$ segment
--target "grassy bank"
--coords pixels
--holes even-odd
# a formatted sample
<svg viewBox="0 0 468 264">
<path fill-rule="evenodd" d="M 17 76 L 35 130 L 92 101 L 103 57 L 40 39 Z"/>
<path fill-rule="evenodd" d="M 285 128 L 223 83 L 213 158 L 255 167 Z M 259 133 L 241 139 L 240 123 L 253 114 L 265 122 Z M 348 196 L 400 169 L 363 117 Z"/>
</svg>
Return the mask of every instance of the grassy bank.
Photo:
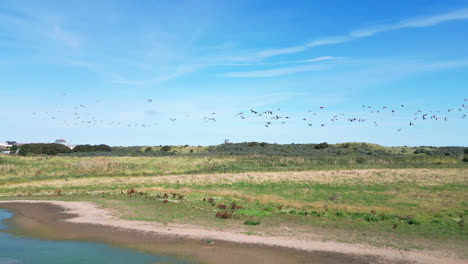
<svg viewBox="0 0 468 264">
<path fill-rule="evenodd" d="M 468 212 L 468 164 L 455 157 L 413 155 L 406 157 L 267 157 L 263 156 L 215 157 L 73 157 L 2 157 L 0 161 L 0 193 L 3 199 L 48 199 L 93 201 L 119 212 L 123 218 L 171 223 L 192 224 L 244 232 L 254 235 L 286 235 L 316 239 L 364 243 L 408 249 L 443 249 L 467 258 L 468 232 L 465 226 L 465 216 Z M 137 193 L 127 194 L 132 187 Z M 61 196 L 55 193 L 60 188 Z"/>
<path fill-rule="evenodd" d="M 341 170 L 345 169 L 396 168 L 468 168 L 468 162 L 463 162 L 459 157 L 418 155 L 404 156 L 384 156 L 380 157 L 368 156 L 354 156 L 332 157 L 323 156 L 315 157 L 292 157 L 251 155 L 253 156 L 219 156 L 213 157 L 191 156 L 153 157 L 73 157 L 39 156 L 26 157 L 12 156 L 0 156 L 0 184 L 34 181 L 38 180 L 110 176 L 118 177 L 125 176 L 152 176 L 186 174 L 219 173 L 264 172 L 299 171 L 316 170 Z"/>
</svg>

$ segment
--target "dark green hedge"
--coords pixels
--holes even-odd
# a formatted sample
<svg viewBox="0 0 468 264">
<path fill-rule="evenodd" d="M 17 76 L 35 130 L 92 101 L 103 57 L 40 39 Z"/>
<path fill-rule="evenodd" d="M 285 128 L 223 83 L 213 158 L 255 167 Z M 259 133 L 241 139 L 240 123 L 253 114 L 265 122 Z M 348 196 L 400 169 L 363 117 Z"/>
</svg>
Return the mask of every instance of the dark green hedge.
<svg viewBox="0 0 468 264">
<path fill-rule="evenodd" d="M 51 144 L 26 144 L 21 146 L 20 149 L 18 153 L 20 155 L 25 156 L 29 154 L 41 154 L 52 155 L 56 155 L 60 153 L 70 153 L 71 149 L 65 145 L 53 143 Z"/>
<path fill-rule="evenodd" d="M 103 152 L 110 152 L 113 150 L 107 145 L 102 144 L 98 145 L 91 145 L 87 144 L 85 145 L 78 145 L 73 148 L 73 152 L 98 152 L 96 151 Z"/>
</svg>

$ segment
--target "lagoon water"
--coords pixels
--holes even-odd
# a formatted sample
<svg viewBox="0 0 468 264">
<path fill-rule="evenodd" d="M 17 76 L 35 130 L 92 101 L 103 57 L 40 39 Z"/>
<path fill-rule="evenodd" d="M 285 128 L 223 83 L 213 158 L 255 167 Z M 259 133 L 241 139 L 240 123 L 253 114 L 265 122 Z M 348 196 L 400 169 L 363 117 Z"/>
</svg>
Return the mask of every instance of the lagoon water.
<svg viewBox="0 0 468 264">
<path fill-rule="evenodd" d="M 10 218 L 14 215 L 6 210 L 0 209 L 0 264 L 35 263 L 33 264 L 68 263 L 79 263 L 94 264 L 111 263 L 115 264 L 126 263 L 171 263 L 176 264 L 188 263 L 185 261 L 173 258 L 143 253 L 115 247 L 104 244 L 85 242 L 40 240 L 17 236 L 4 232 L 8 227 L 3 222 L 3 220 Z"/>
</svg>

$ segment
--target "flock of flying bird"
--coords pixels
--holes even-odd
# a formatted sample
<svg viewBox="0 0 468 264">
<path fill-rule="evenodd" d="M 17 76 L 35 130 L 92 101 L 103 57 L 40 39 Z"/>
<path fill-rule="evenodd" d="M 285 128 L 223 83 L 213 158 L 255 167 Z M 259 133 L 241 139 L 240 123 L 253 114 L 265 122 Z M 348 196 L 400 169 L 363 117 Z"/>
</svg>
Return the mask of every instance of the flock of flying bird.
<svg viewBox="0 0 468 264">
<path fill-rule="evenodd" d="M 316 111 L 309 110 L 300 116 L 289 115 L 282 112 L 280 108 L 262 111 L 251 109 L 247 111 L 235 113 L 235 117 L 245 120 L 263 120 L 263 126 L 267 128 L 277 124 L 285 125 L 293 120 L 297 120 L 309 127 L 315 126 L 324 127 L 341 120 L 350 123 L 367 123 L 373 126 L 379 126 L 380 122 L 374 120 L 381 115 L 386 122 L 390 116 L 397 116 L 398 113 L 404 113 L 405 105 L 402 104 L 397 107 L 362 105 L 360 112 L 358 114 L 350 113 L 341 113 L 331 114 L 325 110 L 325 106 L 318 107 Z M 97 119 L 88 111 L 86 105 L 80 104 L 73 107 L 73 119 L 62 119 L 59 125 L 70 126 L 74 126 L 85 125 L 89 127 L 101 124 L 132 127 L 150 128 L 158 123 L 153 121 L 137 122 L 130 122 L 117 121 L 107 122 Z M 416 125 L 416 122 L 430 120 L 447 122 L 450 114 L 452 118 L 467 119 L 468 99 L 464 99 L 464 102 L 453 108 L 447 109 L 443 111 L 427 111 L 419 110 L 405 117 L 409 118 L 408 123 L 409 127 Z M 216 112 L 212 112 L 202 117 L 202 121 L 206 123 L 217 123 Z M 32 115 L 45 117 L 46 119 L 59 120 L 58 116 L 48 112 L 41 114 L 33 111 Z M 175 122 L 179 119 L 175 117 L 169 117 L 169 122 Z M 153 99 L 147 99 L 146 104 L 152 104 Z M 404 129 L 401 127 L 395 130 L 399 132 Z M 190 115 L 184 115 L 186 120 L 190 118 Z M 55 111 L 56 114 L 63 113 L 63 111 Z M 315 121 L 319 121 L 316 125 Z"/>
</svg>

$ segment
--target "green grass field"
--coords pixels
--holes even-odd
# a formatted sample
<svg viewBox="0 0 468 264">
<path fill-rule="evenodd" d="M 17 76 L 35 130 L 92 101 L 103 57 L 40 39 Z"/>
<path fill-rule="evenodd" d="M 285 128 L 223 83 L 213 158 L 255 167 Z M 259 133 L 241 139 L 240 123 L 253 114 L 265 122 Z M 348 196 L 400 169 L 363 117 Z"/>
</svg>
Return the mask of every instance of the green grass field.
<svg viewBox="0 0 468 264">
<path fill-rule="evenodd" d="M 406 249 L 431 249 L 446 250 L 466 258 L 468 245 L 468 231 L 465 225 L 465 216 L 468 212 L 468 163 L 457 157 L 419 155 L 379 157 L 372 156 L 314 157 L 288 157 L 251 155 L 244 156 L 106 157 L 30 157 L 0 156 L 0 189 L 1 199 L 46 199 L 92 201 L 120 212 L 122 218 L 169 223 L 194 224 L 256 235 L 274 235 L 309 236 L 315 239 L 365 243 L 380 246 L 388 246 Z M 217 212 L 228 212 L 230 219 L 216 217 Z M 127 195 L 127 191 L 132 188 L 144 194 Z M 231 209 L 232 202 L 243 208 Z M 183 198 L 173 197 L 172 193 L 182 194 Z M 57 189 L 61 190 L 62 195 L 54 194 Z M 167 203 L 163 196 L 168 193 Z M 222 209 L 224 203 L 228 209 Z"/>
</svg>

